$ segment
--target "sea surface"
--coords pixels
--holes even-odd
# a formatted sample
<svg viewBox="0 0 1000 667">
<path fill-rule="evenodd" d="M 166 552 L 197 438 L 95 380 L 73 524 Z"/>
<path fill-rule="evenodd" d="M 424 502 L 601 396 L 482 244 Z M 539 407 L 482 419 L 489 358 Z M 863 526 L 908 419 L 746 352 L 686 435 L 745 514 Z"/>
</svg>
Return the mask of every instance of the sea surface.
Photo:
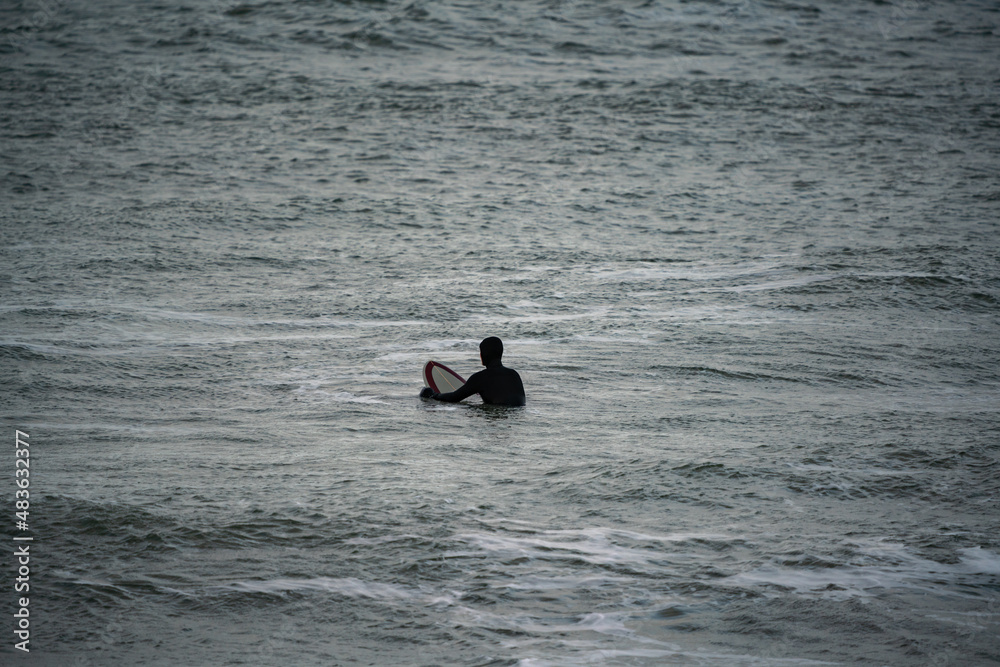
<svg viewBox="0 0 1000 667">
<path fill-rule="evenodd" d="M 683 666 L 1000 665 L 1000 3 L 848 0 L 451 1 L 9 0 L 0 3 L 0 372 L 2 555 L 30 536 L 30 654 L 15 649 L 15 556 L 0 556 L 0 664 L 61 666 L 214 665 L 678 665 Z M 467 376 L 479 369 L 478 341 L 494 334 L 506 342 L 505 363 L 521 372 L 529 404 L 516 410 L 419 400 L 422 364 L 435 358 Z M 15 429 L 30 439 L 30 518 L 15 528 Z"/>
</svg>

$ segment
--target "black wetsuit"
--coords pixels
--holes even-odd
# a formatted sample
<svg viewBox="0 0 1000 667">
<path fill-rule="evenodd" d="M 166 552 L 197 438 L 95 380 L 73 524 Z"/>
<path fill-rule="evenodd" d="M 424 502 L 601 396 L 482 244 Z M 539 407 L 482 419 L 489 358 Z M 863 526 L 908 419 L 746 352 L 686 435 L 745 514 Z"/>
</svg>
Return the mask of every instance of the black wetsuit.
<svg viewBox="0 0 1000 667">
<path fill-rule="evenodd" d="M 441 394 L 433 394 L 432 399 L 448 402 L 457 402 L 478 393 L 486 404 L 510 406 L 523 406 L 526 402 L 525 392 L 520 377 L 516 371 L 503 366 L 499 359 L 489 362 L 486 369 L 473 374 L 464 385 L 455 391 Z"/>
</svg>

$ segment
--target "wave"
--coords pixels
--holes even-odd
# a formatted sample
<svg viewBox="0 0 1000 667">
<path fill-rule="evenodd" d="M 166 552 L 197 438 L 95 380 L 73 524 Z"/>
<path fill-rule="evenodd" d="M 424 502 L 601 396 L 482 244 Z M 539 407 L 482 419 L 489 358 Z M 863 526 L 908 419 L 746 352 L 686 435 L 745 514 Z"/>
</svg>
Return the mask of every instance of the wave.
<svg viewBox="0 0 1000 667">
<path fill-rule="evenodd" d="M 862 555 L 873 562 L 863 565 L 827 562 L 821 566 L 797 567 L 771 563 L 721 579 L 718 584 L 762 591 L 765 595 L 774 596 L 789 592 L 804 596 L 813 596 L 839 600 L 853 598 L 871 598 L 895 589 L 905 589 L 908 593 L 947 598 L 981 599 L 975 589 L 997 585 L 1000 572 L 1000 555 L 980 547 L 961 549 L 957 563 L 944 563 L 928 560 L 914 555 L 899 544 L 883 543 L 861 548 Z"/>
<path fill-rule="evenodd" d="M 319 592 L 330 593 L 353 598 L 367 598 L 379 600 L 401 600 L 412 599 L 422 594 L 406 586 L 365 581 L 352 577 L 340 578 L 319 577 L 307 579 L 282 578 L 267 580 L 240 581 L 212 587 L 209 591 L 231 591 L 239 593 L 262 593 L 274 595 L 280 595 L 291 592 Z"/>
</svg>

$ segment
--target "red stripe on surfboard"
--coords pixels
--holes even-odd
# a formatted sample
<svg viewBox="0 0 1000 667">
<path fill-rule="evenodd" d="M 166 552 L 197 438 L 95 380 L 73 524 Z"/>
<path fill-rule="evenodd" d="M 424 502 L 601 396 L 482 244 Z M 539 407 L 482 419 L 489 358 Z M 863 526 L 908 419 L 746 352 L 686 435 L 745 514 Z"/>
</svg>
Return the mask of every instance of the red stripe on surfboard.
<svg viewBox="0 0 1000 667">
<path fill-rule="evenodd" d="M 465 381 L 464 378 L 457 373 L 441 363 L 434 361 L 429 361 L 425 365 L 423 371 L 425 383 L 428 386 L 434 391 L 440 393 L 448 393 L 446 392 L 441 392 L 434 381 L 432 375 L 432 368 L 437 367 L 455 377 L 460 382 L 464 385 Z"/>
</svg>

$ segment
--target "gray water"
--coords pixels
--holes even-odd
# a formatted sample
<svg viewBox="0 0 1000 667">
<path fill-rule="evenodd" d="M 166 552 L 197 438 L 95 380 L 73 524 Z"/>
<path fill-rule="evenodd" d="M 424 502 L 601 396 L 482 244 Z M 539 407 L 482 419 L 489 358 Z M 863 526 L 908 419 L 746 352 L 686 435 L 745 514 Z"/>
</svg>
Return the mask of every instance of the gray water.
<svg viewBox="0 0 1000 667">
<path fill-rule="evenodd" d="M 14 557 L 4 557 L 0 663 L 34 665 L 1000 665 L 1000 224 L 1000 5 L 994 2 L 430 2 L 42 2 L 0 4 L 0 392 L 7 445 L 18 428 L 31 437 L 30 531 L 14 529 L 15 447 L 3 450 L 6 553 L 17 536 L 32 535 L 30 655 L 14 648 Z M 529 394 L 522 410 L 418 400 L 423 362 L 435 358 L 467 376 L 478 369 L 478 340 L 499 335 Z"/>
</svg>

